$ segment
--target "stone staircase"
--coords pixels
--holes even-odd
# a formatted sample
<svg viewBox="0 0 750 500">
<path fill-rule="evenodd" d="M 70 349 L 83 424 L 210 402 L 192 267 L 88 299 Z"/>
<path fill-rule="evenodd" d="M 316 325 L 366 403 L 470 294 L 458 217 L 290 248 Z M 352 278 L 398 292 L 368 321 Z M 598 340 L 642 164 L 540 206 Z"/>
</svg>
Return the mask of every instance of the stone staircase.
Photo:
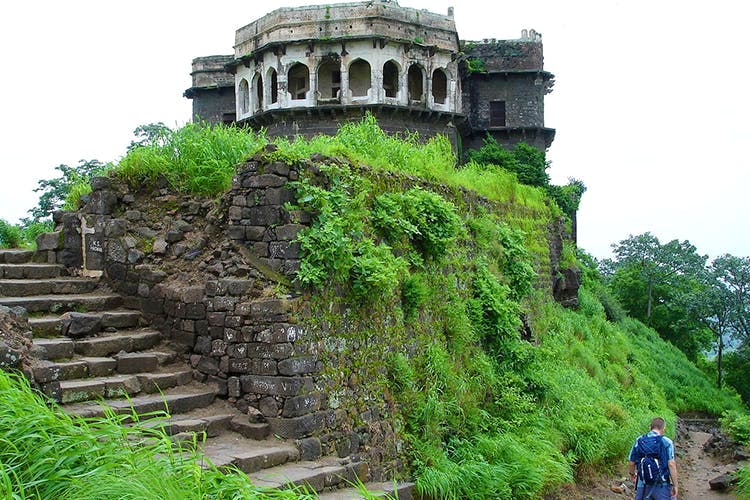
<svg viewBox="0 0 750 500">
<path fill-rule="evenodd" d="M 303 447 L 270 435 L 268 423 L 252 421 L 223 400 L 215 398 L 215 388 L 196 379 L 193 370 L 172 350 L 159 331 L 149 328 L 139 311 L 124 309 L 122 297 L 107 291 L 96 278 L 70 276 L 62 265 L 35 263 L 33 252 L 21 250 L 0 250 L 0 305 L 26 308 L 34 336 L 32 354 L 36 359 L 33 370 L 36 381 L 47 396 L 60 404 L 67 413 L 86 417 L 103 416 L 105 404 L 119 414 L 146 414 L 167 410 L 171 418 L 150 420 L 147 425 L 158 425 L 177 439 L 192 439 L 195 433 L 206 433 L 201 452 L 218 467 L 235 466 L 248 475 L 254 484 L 276 488 L 299 485 L 321 493 L 320 498 L 337 499 L 364 498 L 351 485 L 361 482 L 375 495 L 405 499 L 412 498 L 413 484 L 406 483 L 395 486 L 391 483 L 367 483 L 370 473 L 368 463 L 331 457 L 308 456 Z"/>
</svg>

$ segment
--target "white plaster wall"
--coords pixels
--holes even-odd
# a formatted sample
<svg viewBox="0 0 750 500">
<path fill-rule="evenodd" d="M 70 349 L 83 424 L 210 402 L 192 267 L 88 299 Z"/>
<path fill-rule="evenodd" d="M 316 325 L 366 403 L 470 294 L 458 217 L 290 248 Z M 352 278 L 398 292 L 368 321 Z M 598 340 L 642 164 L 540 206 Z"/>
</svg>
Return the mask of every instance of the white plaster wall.
<svg viewBox="0 0 750 500">
<path fill-rule="evenodd" d="M 318 105 L 317 69 L 329 53 L 340 54 L 341 87 L 340 104 L 375 104 L 379 103 L 408 106 L 407 77 L 408 67 L 418 62 L 424 69 L 424 86 L 425 102 L 418 105 L 429 109 L 450 112 L 461 112 L 461 96 L 457 65 L 449 52 L 437 51 L 431 55 L 426 47 L 389 42 L 381 48 L 379 40 L 359 40 L 346 43 L 344 52 L 340 42 L 316 42 L 311 53 L 309 44 L 295 44 L 286 46 L 284 53 L 265 52 L 259 61 L 237 66 L 235 78 L 236 93 L 242 77 L 251 83 L 250 96 L 251 104 L 247 113 L 241 113 L 238 99 L 237 116 L 240 120 L 252 116 L 256 108 L 260 111 L 277 108 L 309 107 Z M 349 67 L 357 58 L 369 62 L 371 69 L 370 88 L 367 96 L 353 97 L 349 87 Z M 287 89 L 287 72 L 297 61 L 309 67 L 310 85 L 305 99 L 292 99 Z M 399 90 L 396 98 L 386 98 L 383 86 L 383 65 L 390 60 L 394 60 L 399 68 Z M 435 104 L 432 94 L 432 74 L 436 68 L 443 68 L 447 77 L 448 96 L 444 104 Z M 264 89 L 262 106 L 255 106 L 256 93 L 252 84 L 255 73 L 263 75 Z M 276 69 L 278 76 L 278 102 L 271 105 L 270 82 L 268 72 L 270 68 Z"/>
</svg>

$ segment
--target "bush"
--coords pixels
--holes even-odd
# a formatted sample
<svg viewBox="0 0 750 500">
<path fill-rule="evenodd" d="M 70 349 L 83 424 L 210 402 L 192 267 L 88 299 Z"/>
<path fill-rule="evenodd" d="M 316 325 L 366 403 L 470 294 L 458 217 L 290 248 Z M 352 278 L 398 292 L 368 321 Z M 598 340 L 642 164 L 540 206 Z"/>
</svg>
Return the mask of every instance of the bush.
<svg viewBox="0 0 750 500">
<path fill-rule="evenodd" d="M 25 242 L 22 228 L 20 226 L 11 224 L 0 218 L 0 248 L 20 248 Z"/>
<path fill-rule="evenodd" d="M 722 426 L 729 434 L 735 440 L 744 445 L 750 445 L 750 415 L 746 413 L 737 411 L 726 411 L 720 420 Z"/>
<path fill-rule="evenodd" d="M 507 150 L 488 134 L 482 147 L 478 150 L 468 150 L 468 159 L 486 167 L 495 166 L 516 174 L 519 182 L 532 186 L 539 187 L 547 186 L 550 180 L 546 171 L 549 165 L 546 161 L 544 152 L 522 142 L 517 144 L 511 152 Z"/>
</svg>

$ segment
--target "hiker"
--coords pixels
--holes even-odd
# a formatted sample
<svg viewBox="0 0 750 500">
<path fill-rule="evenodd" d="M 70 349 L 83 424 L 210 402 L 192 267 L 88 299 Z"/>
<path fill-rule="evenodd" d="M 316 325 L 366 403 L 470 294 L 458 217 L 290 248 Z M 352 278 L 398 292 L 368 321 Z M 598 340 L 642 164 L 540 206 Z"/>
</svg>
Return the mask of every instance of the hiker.
<svg viewBox="0 0 750 500">
<path fill-rule="evenodd" d="M 665 422 L 663 418 L 657 417 L 651 421 L 649 432 L 637 438 L 629 454 L 629 469 L 630 477 L 636 485 L 636 500 L 668 500 L 677 498 L 678 490 L 678 478 L 674 452 L 674 443 L 668 438 L 663 436 L 665 429 Z"/>
</svg>

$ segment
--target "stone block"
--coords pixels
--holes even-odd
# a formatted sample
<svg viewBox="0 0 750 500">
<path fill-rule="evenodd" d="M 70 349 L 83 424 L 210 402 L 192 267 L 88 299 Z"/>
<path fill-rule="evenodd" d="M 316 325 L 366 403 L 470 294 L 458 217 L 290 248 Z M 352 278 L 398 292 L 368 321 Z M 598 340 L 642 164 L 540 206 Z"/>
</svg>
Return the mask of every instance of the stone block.
<svg viewBox="0 0 750 500">
<path fill-rule="evenodd" d="M 116 239 L 112 239 L 108 241 L 107 248 L 107 258 L 115 262 L 122 263 L 126 263 L 128 255 L 128 251 L 125 247 L 122 242 Z"/>
<path fill-rule="evenodd" d="M 317 358 L 312 356 L 306 356 L 302 357 L 299 357 L 284 359 L 278 362 L 278 369 L 280 374 L 285 375 L 296 375 L 316 373 L 317 371 Z"/>
<path fill-rule="evenodd" d="M 62 335 L 72 338 L 79 338 L 96 334 L 101 330 L 101 315 L 90 314 L 71 312 L 67 312 L 61 316 L 61 331 Z"/>
<path fill-rule="evenodd" d="M 243 207 L 237 206 L 231 206 L 228 210 L 228 218 L 232 221 L 238 221 L 242 219 L 243 211 Z"/>
<path fill-rule="evenodd" d="M 245 238 L 249 241 L 263 241 L 266 231 L 266 226 L 244 226 L 245 234 Z"/>
<path fill-rule="evenodd" d="M 229 426 L 231 430 L 238 433 L 247 438 L 257 440 L 264 440 L 270 433 L 270 426 L 265 423 L 260 423 L 250 422 L 248 416 L 235 416 L 230 422 Z"/>
<path fill-rule="evenodd" d="M 320 439 L 314 437 L 302 439 L 296 442 L 298 448 L 300 452 L 300 459 L 303 460 L 311 461 L 319 459 L 322 455 L 322 448 Z"/>
<path fill-rule="evenodd" d="M 88 202 L 84 208 L 84 213 L 102 215 L 108 215 L 113 213 L 117 205 L 117 197 L 114 192 L 106 190 L 100 190 L 98 191 L 93 191 L 91 194 Z"/>
<path fill-rule="evenodd" d="M 109 221 L 105 228 L 105 236 L 108 238 L 119 238 L 125 236 L 127 232 L 128 224 L 127 220 L 117 218 L 119 219 L 113 219 Z"/>
<path fill-rule="evenodd" d="M 288 177 L 290 172 L 290 166 L 286 163 L 282 161 L 275 161 L 266 167 L 266 174 L 274 174 L 285 177 Z"/>
<path fill-rule="evenodd" d="M 92 191 L 98 191 L 108 189 L 111 187 L 111 179 L 106 176 L 93 176 L 90 180 Z"/>
<path fill-rule="evenodd" d="M 250 358 L 263 358 L 268 359 L 283 360 L 293 355 L 294 351 L 293 345 L 288 343 L 271 344 L 267 343 L 258 343 L 256 342 L 247 344 L 246 356 Z"/>
<path fill-rule="evenodd" d="M 263 205 L 283 206 L 286 202 L 294 202 L 294 193 L 285 187 L 280 187 L 276 188 L 266 188 L 261 199 Z"/>
<path fill-rule="evenodd" d="M 270 396 L 262 398 L 259 402 L 259 410 L 264 417 L 277 417 L 279 412 L 279 405 L 275 398 Z"/>
<path fill-rule="evenodd" d="M 219 357 L 225 355 L 227 348 L 227 342 L 221 339 L 217 339 L 212 341 L 212 345 L 210 355 L 214 357 Z"/>
<path fill-rule="evenodd" d="M 325 415 L 321 412 L 317 412 L 294 418 L 269 418 L 268 420 L 273 433 L 287 439 L 299 439 L 307 437 L 324 428 L 325 424 Z"/>
<path fill-rule="evenodd" d="M 197 337 L 195 342 L 194 351 L 199 354 L 207 355 L 210 353 L 212 346 L 212 342 L 210 337 L 202 336 Z"/>
<path fill-rule="evenodd" d="M 251 280 L 243 279 L 226 279 L 222 280 L 222 284 L 226 289 L 229 294 L 233 296 L 238 296 L 242 295 L 248 291 L 253 286 L 253 282 Z"/>
<path fill-rule="evenodd" d="M 295 239 L 300 231 L 306 227 L 299 224 L 285 224 L 287 225 L 280 226 L 275 229 L 276 236 L 278 240 L 286 241 L 290 241 Z"/>
<path fill-rule="evenodd" d="M 242 384 L 243 392 L 248 393 L 282 396 L 295 396 L 301 393 L 308 393 L 313 391 L 313 380 L 309 377 L 286 377 L 270 376 L 244 375 L 240 377 Z"/>
<path fill-rule="evenodd" d="M 289 418 L 297 417 L 320 410 L 321 404 L 321 397 L 318 393 L 287 398 L 284 402 L 284 406 L 282 412 L 282 417 Z"/>
<path fill-rule="evenodd" d="M 241 225 L 231 225 L 227 227 L 227 238 L 234 240 L 244 240 L 246 237 L 246 228 Z"/>
<path fill-rule="evenodd" d="M 228 397 L 237 398 L 241 397 L 242 393 L 241 390 L 241 383 L 238 377 L 229 377 L 227 381 L 228 393 Z"/>
<path fill-rule="evenodd" d="M 302 334 L 302 328 L 298 325 L 280 323 L 276 323 L 271 326 L 271 328 L 258 333 L 256 336 L 256 341 L 270 343 L 285 343 L 294 342 L 301 338 Z"/>
<path fill-rule="evenodd" d="M 200 360 L 196 363 L 195 368 L 202 373 L 206 373 L 210 375 L 216 375 L 219 371 L 219 361 L 214 358 L 206 356 L 200 356 Z"/>
<path fill-rule="evenodd" d="M 287 178 L 272 174 L 262 174 L 246 177 L 242 182 L 242 188 L 263 188 L 280 187 L 287 183 Z"/>
<path fill-rule="evenodd" d="M 269 244 L 265 242 L 256 242 L 252 244 L 252 251 L 255 255 L 259 257 L 266 258 L 269 256 Z"/>
<path fill-rule="evenodd" d="M 288 313 L 289 311 L 289 303 L 282 299 L 265 299 L 253 302 L 251 305 L 250 315 L 254 318 L 272 317 Z"/>
<path fill-rule="evenodd" d="M 299 259 L 301 252 L 301 246 L 299 242 L 281 241 L 270 242 L 269 247 L 268 254 L 271 259 Z"/>
<path fill-rule="evenodd" d="M 225 312 L 209 312 L 206 316 L 209 325 L 214 326 L 224 326 L 226 314 Z"/>
<path fill-rule="evenodd" d="M 115 356 L 117 363 L 117 371 L 122 374 L 129 374 L 149 372 L 156 370 L 158 366 L 158 358 L 155 354 L 145 353 L 123 353 Z"/>
<path fill-rule="evenodd" d="M 165 235 L 165 240 L 169 243 L 171 244 L 176 243 L 184 239 L 184 235 L 181 231 L 173 230 L 169 230 Z"/>
<path fill-rule="evenodd" d="M 275 206 L 262 206 L 258 207 L 252 207 L 243 210 L 243 215 L 245 215 L 251 226 L 267 226 L 279 224 L 282 220 L 280 207 Z"/>
<path fill-rule="evenodd" d="M 55 231 L 53 232 L 43 233 L 38 236 L 36 240 L 37 246 L 37 251 L 44 251 L 57 250 L 63 248 L 63 236 L 62 231 Z"/>
</svg>

